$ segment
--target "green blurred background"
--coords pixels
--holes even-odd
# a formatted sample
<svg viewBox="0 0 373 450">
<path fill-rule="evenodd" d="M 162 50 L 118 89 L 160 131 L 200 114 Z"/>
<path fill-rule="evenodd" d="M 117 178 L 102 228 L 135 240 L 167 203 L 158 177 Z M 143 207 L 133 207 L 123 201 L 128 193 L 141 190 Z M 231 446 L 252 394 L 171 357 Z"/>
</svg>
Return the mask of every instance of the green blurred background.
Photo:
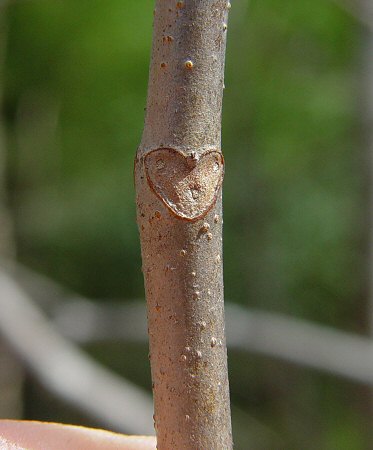
<svg viewBox="0 0 373 450">
<path fill-rule="evenodd" d="M 362 115 L 364 57 L 362 49 L 370 34 L 356 20 L 332 0 L 297 1 L 289 0 L 233 0 L 229 23 L 223 120 L 223 149 L 226 160 L 224 191 L 224 254 L 226 299 L 247 306 L 283 313 L 362 334 L 368 329 L 367 226 L 368 211 L 366 156 Z M 8 205 L 13 218 L 18 261 L 93 299 L 132 299 L 144 297 L 138 234 L 136 229 L 133 177 L 133 158 L 142 133 L 152 31 L 153 3 L 148 0 L 125 1 L 73 0 L 16 0 L 0 4 L 6 53 L 1 69 L 2 116 L 7 148 L 6 182 Z M 372 421 L 368 389 L 352 383 L 258 356 L 232 351 L 229 355 L 234 434 L 237 449 L 270 450 L 307 449 L 348 450 L 372 448 L 369 433 Z M 150 374 L 145 346 L 126 346 L 133 356 L 133 362 L 120 361 L 123 344 L 103 344 L 86 349 L 107 365 L 149 389 Z M 30 419 L 84 421 L 43 393 L 32 379 L 26 385 L 25 415 Z"/>
</svg>

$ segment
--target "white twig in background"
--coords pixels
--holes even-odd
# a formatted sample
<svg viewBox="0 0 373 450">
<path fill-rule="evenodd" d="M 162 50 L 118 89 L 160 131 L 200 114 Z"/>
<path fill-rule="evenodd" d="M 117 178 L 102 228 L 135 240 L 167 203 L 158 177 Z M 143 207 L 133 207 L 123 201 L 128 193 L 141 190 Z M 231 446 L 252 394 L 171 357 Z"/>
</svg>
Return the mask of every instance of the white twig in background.
<svg viewBox="0 0 373 450">
<path fill-rule="evenodd" d="M 152 402 L 150 396 L 139 387 L 110 372 L 71 344 L 59 334 L 13 279 L 4 272 L 0 272 L 0 333 L 23 362 L 37 377 L 46 388 L 62 399 L 78 408 L 87 415 L 101 422 L 103 426 L 117 430 L 137 434 L 153 434 L 152 417 Z"/>
<path fill-rule="evenodd" d="M 250 310 L 228 302 L 226 306 L 227 338 L 228 348 L 238 349 L 280 359 L 293 364 L 314 369 L 361 383 L 373 385 L 373 341 L 367 338 L 287 316 L 273 313 Z M 54 320 L 60 331 L 70 338 L 82 344 L 105 340 L 120 340 L 146 343 L 146 317 L 142 302 L 134 302 L 123 304 L 106 302 L 102 305 L 81 299 L 62 303 L 55 311 Z"/>
<path fill-rule="evenodd" d="M 279 359 L 302 367 L 306 367 L 367 385 L 373 385 L 373 341 L 366 337 L 353 334 L 303 320 L 268 312 L 251 310 L 228 302 L 226 309 L 228 347 Z M 72 296 L 61 302 L 64 290 L 55 282 L 20 266 L 13 266 L 13 272 L 19 281 L 22 277 L 26 279 L 23 285 L 32 286 L 32 290 L 43 298 L 43 304 L 47 306 L 57 329 L 68 338 L 82 344 L 106 340 L 121 340 L 129 342 L 147 342 L 146 319 L 144 301 L 129 302 L 125 303 L 105 301 L 105 305 L 91 301 L 80 296 Z M 0 280 L 0 306 L 6 312 L 6 306 L 4 285 Z M 23 322 L 19 321 L 15 324 L 13 319 L 14 329 L 11 334 L 7 333 L 10 340 L 18 334 L 17 329 Z M 40 324 L 28 315 L 28 326 L 32 328 Z M 79 406 L 80 396 L 76 396 L 72 403 L 81 409 L 87 406 Z M 5 313 L 0 318 L 0 334 L 3 327 Z M 36 374 L 43 383 L 44 377 L 41 369 Z M 83 352 L 79 352 L 77 356 L 86 358 Z M 63 398 L 65 393 L 59 390 L 58 394 Z M 91 410 L 94 415 L 97 410 Z"/>
</svg>

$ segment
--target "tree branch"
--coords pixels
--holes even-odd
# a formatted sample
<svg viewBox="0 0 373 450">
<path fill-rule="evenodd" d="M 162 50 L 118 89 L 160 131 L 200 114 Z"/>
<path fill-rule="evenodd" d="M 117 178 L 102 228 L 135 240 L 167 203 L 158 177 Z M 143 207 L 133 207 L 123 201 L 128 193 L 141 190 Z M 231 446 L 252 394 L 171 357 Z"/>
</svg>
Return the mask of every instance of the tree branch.
<svg viewBox="0 0 373 450">
<path fill-rule="evenodd" d="M 224 170 L 224 162 L 221 150 L 221 119 L 226 33 L 229 4 L 228 0 L 156 0 L 153 41 L 145 125 L 141 143 L 138 149 L 135 162 L 135 181 L 137 197 L 137 219 L 140 235 L 147 305 L 152 378 L 154 388 L 155 422 L 158 449 L 221 449 L 228 450 L 232 447 L 229 393 L 224 325 L 223 277 L 222 272 L 222 216 L 221 187 Z"/>
</svg>

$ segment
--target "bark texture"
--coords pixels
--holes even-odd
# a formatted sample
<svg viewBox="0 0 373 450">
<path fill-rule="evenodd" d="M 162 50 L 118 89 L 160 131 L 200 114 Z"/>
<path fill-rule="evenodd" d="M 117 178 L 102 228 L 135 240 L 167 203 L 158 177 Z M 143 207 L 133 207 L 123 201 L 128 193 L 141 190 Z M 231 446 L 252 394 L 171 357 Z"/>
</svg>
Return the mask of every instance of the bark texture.
<svg viewBox="0 0 373 450">
<path fill-rule="evenodd" d="M 222 257 L 222 196 L 221 187 L 224 171 L 224 162 L 221 150 L 221 118 L 227 17 L 230 4 L 225 0 L 157 0 L 154 15 L 154 32 L 146 118 L 143 136 L 135 161 L 135 179 L 137 195 L 137 218 L 140 231 L 148 314 L 150 353 L 155 409 L 154 419 L 159 450 L 182 449 L 230 450 L 232 446 L 224 319 Z"/>
</svg>

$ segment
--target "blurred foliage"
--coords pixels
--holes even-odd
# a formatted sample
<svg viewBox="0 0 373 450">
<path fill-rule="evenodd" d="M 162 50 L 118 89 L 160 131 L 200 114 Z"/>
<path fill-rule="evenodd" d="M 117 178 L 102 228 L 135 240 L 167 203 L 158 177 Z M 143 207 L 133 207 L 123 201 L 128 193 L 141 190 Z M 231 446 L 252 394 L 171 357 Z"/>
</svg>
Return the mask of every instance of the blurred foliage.
<svg viewBox="0 0 373 450">
<path fill-rule="evenodd" d="M 365 262 L 364 155 L 361 149 L 359 99 L 362 94 L 359 82 L 361 34 L 359 25 L 332 1 L 295 2 L 288 0 L 234 0 L 230 17 L 223 122 L 223 148 L 227 164 L 225 184 L 225 282 L 227 299 L 246 305 L 273 310 L 356 331 L 364 330 Z M 2 110 L 7 131 L 9 200 L 15 220 L 19 260 L 93 299 L 143 297 L 140 251 L 136 226 L 132 172 L 134 155 L 142 133 L 151 40 L 152 6 L 150 1 L 48 0 L 15 1 L 0 10 L 8 22 L 8 43 L 3 82 L 4 96 Z M 310 449 L 351 450 L 364 448 L 367 431 L 365 391 L 347 383 L 261 358 L 235 353 L 230 358 L 231 384 L 237 449 L 270 449 Z M 121 358 L 115 347 L 109 353 L 96 348 L 95 355 L 108 363 Z M 115 368 L 131 378 L 128 366 Z"/>
</svg>

